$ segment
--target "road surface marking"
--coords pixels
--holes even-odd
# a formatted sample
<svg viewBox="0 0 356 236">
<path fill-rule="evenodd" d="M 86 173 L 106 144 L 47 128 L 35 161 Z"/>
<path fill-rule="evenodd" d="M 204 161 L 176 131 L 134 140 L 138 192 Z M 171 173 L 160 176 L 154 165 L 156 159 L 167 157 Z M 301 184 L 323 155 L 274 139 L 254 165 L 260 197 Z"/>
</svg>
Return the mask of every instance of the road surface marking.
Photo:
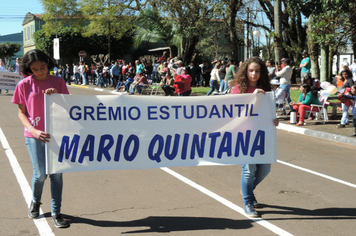
<svg viewBox="0 0 356 236">
<path fill-rule="evenodd" d="M 168 168 L 164 167 L 165 168 L 161 168 L 161 169 L 169 174 L 170 174 L 178 179 L 194 188 L 207 195 L 214 199 L 233 210 L 241 214 L 271 231 L 278 235 L 285 236 L 293 236 L 290 233 L 266 221 L 261 218 L 252 218 L 247 216 L 242 208 L 224 198 L 199 185 L 185 177 L 175 172 Z"/>
<path fill-rule="evenodd" d="M 18 162 L 16 157 L 13 152 L 1 128 L 0 129 L 0 142 L 1 142 L 7 156 L 9 160 L 11 166 L 22 192 L 29 209 L 32 198 L 32 191 L 30 186 Z M 39 232 L 39 235 L 44 236 L 53 236 L 55 235 L 52 230 L 48 224 L 47 220 L 44 218 L 42 209 L 40 207 L 40 217 L 37 219 L 33 219 L 34 222 Z"/>
</svg>

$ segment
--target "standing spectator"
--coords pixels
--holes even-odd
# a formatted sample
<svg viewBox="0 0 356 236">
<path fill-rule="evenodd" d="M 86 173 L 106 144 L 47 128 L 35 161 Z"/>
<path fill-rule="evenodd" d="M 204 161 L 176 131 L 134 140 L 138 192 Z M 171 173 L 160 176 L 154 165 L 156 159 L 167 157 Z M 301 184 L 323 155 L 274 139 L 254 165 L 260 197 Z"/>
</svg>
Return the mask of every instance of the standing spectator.
<svg viewBox="0 0 356 236">
<path fill-rule="evenodd" d="M 126 81 L 128 76 L 127 75 L 127 74 L 129 70 L 129 66 L 126 61 L 123 62 L 122 71 L 122 80 L 125 81 Z"/>
<path fill-rule="evenodd" d="M 355 131 L 351 136 L 354 137 L 356 136 L 356 85 L 352 85 L 350 90 L 351 91 L 346 94 L 340 94 L 338 95 L 340 99 L 342 97 L 348 99 L 349 101 L 353 101 L 352 113 L 353 115 L 353 124 Z"/>
<path fill-rule="evenodd" d="M 284 60 L 282 66 L 283 64 L 283 69 L 279 71 L 277 65 L 276 68 L 276 72 L 275 72 L 278 77 L 280 77 L 280 87 L 285 90 L 285 91 L 287 94 L 287 99 L 290 110 L 290 112 L 293 108 L 290 104 L 291 100 L 290 95 L 291 79 L 293 71 L 291 67 L 290 66 L 290 59 L 288 58 Z"/>
<path fill-rule="evenodd" d="M 54 68 L 53 69 L 55 77 L 56 76 L 58 76 L 58 65 L 56 64 L 54 64 Z"/>
<path fill-rule="evenodd" d="M 11 102 L 18 105 L 18 116 L 24 127 L 24 135 L 31 160 L 33 169 L 32 186 L 32 198 L 28 214 L 29 218 L 38 218 L 40 213 L 41 198 L 46 177 L 47 177 L 46 171 L 45 144 L 50 141 L 51 135 L 45 132 L 44 101 L 43 93 L 49 95 L 57 93 L 64 94 L 69 94 L 64 80 L 60 78 L 48 74 L 49 70 L 53 68 L 54 64 L 51 58 L 43 52 L 36 49 L 27 52 L 22 59 L 21 68 L 22 73 L 27 77 L 18 83 Z M 57 173 L 48 175 L 51 181 L 51 212 L 52 218 L 57 228 L 63 228 L 69 226 L 68 222 L 61 216 L 61 208 L 63 184 L 63 180 L 62 173 Z"/>
<path fill-rule="evenodd" d="M 303 58 L 299 67 L 301 68 L 301 83 L 304 84 L 306 76 L 310 73 L 311 64 L 310 59 L 306 50 L 304 50 L 302 54 L 302 58 Z"/>
<path fill-rule="evenodd" d="M 144 71 L 144 67 L 139 60 L 137 60 L 135 61 L 136 67 L 136 73 L 143 73 Z"/>
<path fill-rule="evenodd" d="M 154 62 L 152 66 L 152 76 L 153 82 L 159 82 L 160 80 L 159 76 L 158 75 L 158 66 L 160 65 L 157 60 L 158 59 L 154 59 Z"/>
<path fill-rule="evenodd" d="M 96 67 L 92 62 L 91 65 L 91 79 L 92 85 L 94 85 L 96 80 Z"/>
<path fill-rule="evenodd" d="M 113 83 L 112 87 L 116 87 L 118 84 L 119 80 L 119 76 L 120 72 L 119 74 L 120 68 L 117 60 L 114 64 L 115 65 L 111 67 L 110 73 Z M 116 88 L 116 89 L 120 89 L 121 88 Z M 121 83 L 120 86 L 121 87 Z"/>
<path fill-rule="evenodd" d="M 79 80 L 80 82 L 79 78 L 80 74 L 79 76 L 78 63 L 73 63 L 73 67 L 74 81 L 75 84 L 78 84 Z"/>
<path fill-rule="evenodd" d="M 352 103 L 349 99 L 345 99 L 341 104 L 342 108 L 342 117 L 340 123 L 337 127 L 340 128 L 344 128 L 346 127 L 344 126 L 349 124 L 349 116 L 348 112 L 349 108 L 352 104 Z M 352 74 L 350 70 L 344 70 L 341 72 L 341 76 L 344 82 L 343 83 L 343 87 L 342 87 L 344 91 L 343 94 L 348 95 L 349 92 L 351 87 L 354 83 L 352 78 Z"/>
<path fill-rule="evenodd" d="M 176 74 L 179 75 L 183 74 L 183 68 L 184 70 L 183 64 L 184 63 L 180 60 L 176 62 L 177 66 L 178 66 L 176 70 Z"/>
<path fill-rule="evenodd" d="M 226 69 L 226 64 L 225 59 L 223 59 L 220 61 L 221 65 L 219 71 L 219 81 L 220 85 L 219 92 L 223 92 L 224 88 L 224 83 L 227 70 Z"/>
<path fill-rule="evenodd" d="M 354 63 L 350 66 L 351 71 L 353 75 L 353 81 L 356 82 L 356 59 L 354 59 Z"/>
<path fill-rule="evenodd" d="M 210 83 L 210 88 L 211 88 L 207 95 L 208 97 L 212 92 L 213 94 L 214 88 L 218 93 L 219 91 L 218 79 L 220 78 L 219 76 L 219 72 L 221 65 L 219 61 L 218 63 L 216 63 L 214 68 L 213 68 L 211 72 Z"/>
<path fill-rule="evenodd" d="M 65 79 L 69 86 L 70 84 L 71 86 L 71 73 L 72 75 L 69 64 L 66 64 L 65 73 Z"/>
<path fill-rule="evenodd" d="M 20 66 L 19 62 L 19 58 L 16 58 L 16 61 L 13 67 L 13 72 L 17 73 L 21 72 L 19 70 Z"/>
<path fill-rule="evenodd" d="M 232 80 L 235 76 L 237 72 L 236 63 L 237 62 L 233 59 L 231 60 L 230 60 L 228 69 L 226 74 L 224 87 L 224 91 L 225 91 L 229 88 L 228 83 L 228 81 Z"/>
<path fill-rule="evenodd" d="M 153 69 L 153 67 L 151 63 L 152 62 L 148 62 L 146 66 L 145 67 L 145 72 L 148 80 L 151 80 L 152 73 Z M 153 82 L 155 82 L 154 80 Z"/>
<path fill-rule="evenodd" d="M 80 83 L 80 85 L 84 85 L 85 80 L 84 77 L 83 72 L 84 74 L 84 66 L 83 62 L 80 62 L 78 67 L 78 71 L 80 76 L 79 75 L 80 81 L 79 85 Z"/>
<path fill-rule="evenodd" d="M 274 65 L 274 63 L 273 59 L 268 59 L 270 60 L 267 60 L 266 64 L 268 72 L 268 76 L 271 81 L 275 76 L 275 72 L 276 68 L 272 65 Z"/>
<path fill-rule="evenodd" d="M 199 76 L 198 78 L 199 73 L 198 72 L 198 68 L 196 67 L 194 62 L 192 60 L 190 63 L 190 67 L 189 65 L 190 68 L 192 80 L 192 86 L 196 87 L 195 86 L 198 84 L 198 80 Z"/>
<path fill-rule="evenodd" d="M 119 76 L 118 81 L 122 82 L 122 84 L 125 80 L 123 76 L 122 70 L 123 66 L 123 61 L 122 60 L 118 60 L 119 72 Z"/>
</svg>

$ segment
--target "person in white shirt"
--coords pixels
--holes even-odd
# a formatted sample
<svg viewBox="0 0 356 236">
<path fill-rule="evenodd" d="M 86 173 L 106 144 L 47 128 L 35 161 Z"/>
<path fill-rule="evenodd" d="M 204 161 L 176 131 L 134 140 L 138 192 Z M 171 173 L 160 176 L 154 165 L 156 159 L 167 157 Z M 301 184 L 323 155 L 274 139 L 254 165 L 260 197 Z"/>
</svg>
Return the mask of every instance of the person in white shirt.
<svg viewBox="0 0 356 236">
<path fill-rule="evenodd" d="M 272 79 L 270 83 L 271 83 L 271 87 L 275 97 L 276 104 L 276 108 L 282 108 L 285 101 L 286 94 L 285 90 L 284 90 L 279 86 L 280 84 L 278 80 L 276 79 Z M 284 112 L 285 114 L 285 111 Z"/>
<path fill-rule="evenodd" d="M 221 66 L 220 62 L 217 62 L 212 70 L 210 74 L 210 88 L 211 88 L 209 92 L 208 92 L 206 96 L 209 96 L 212 92 L 213 94 L 214 89 L 218 92 L 219 92 L 219 88 L 218 81 L 220 79 L 219 74 L 219 70 Z"/>
<path fill-rule="evenodd" d="M 350 67 L 353 77 L 353 81 L 356 82 L 356 59 L 354 59 L 354 62 Z"/>
<path fill-rule="evenodd" d="M 290 60 L 291 59 L 287 58 L 283 61 L 283 70 L 282 68 L 279 72 L 278 67 L 277 65 L 276 67 L 276 71 L 275 73 L 277 77 L 280 77 L 280 86 L 287 94 L 287 98 L 288 104 L 291 111 L 293 109 L 291 105 L 289 105 L 289 104 L 291 101 L 290 95 L 291 79 L 293 73 L 293 69 L 290 66 Z"/>
</svg>

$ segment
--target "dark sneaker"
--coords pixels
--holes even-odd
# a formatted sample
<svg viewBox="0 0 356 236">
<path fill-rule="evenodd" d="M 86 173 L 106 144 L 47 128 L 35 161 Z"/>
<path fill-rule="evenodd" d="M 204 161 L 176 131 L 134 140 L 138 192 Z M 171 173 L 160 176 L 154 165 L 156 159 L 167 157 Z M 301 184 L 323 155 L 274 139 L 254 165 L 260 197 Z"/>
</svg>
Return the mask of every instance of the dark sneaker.
<svg viewBox="0 0 356 236">
<path fill-rule="evenodd" d="M 339 124 L 338 123 L 337 128 L 345 128 L 345 125 L 343 124 Z"/>
<path fill-rule="evenodd" d="M 52 216 L 52 218 L 56 227 L 58 228 L 62 228 L 69 227 L 69 223 L 63 218 L 61 214 L 56 214 Z"/>
<path fill-rule="evenodd" d="M 43 203 L 38 202 L 40 203 L 34 202 L 32 199 L 29 210 L 28 211 L 28 216 L 31 218 L 37 218 L 39 217 L 40 205 Z"/>
<path fill-rule="evenodd" d="M 255 210 L 253 204 L 248 204 L 244 206 L 244 210 L 247 216 L 252 217 L 259 217 L 258 213 Z"/>
<path fill-rule="evenodd" d="M 256 208 L 260 207 L 259 202 L 258 204 L 257 200 L 254 200 L 253 203 L 253 207 Z"/>
<path fill-rule="evenodd" d="M 355 133 L 350 136 L 355 137 L 356 135 L 356 133 Z"/>
</svg>

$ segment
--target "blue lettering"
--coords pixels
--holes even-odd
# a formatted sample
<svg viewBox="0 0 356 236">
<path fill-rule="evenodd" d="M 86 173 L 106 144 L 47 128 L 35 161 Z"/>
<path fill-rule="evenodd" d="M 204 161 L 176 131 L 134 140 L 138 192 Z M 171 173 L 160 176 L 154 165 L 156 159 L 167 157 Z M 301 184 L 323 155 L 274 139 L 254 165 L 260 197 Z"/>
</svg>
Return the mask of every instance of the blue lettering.
<svg viewBox="0 0 356 236">
<path fill-rule="evenodd" d="M 232 138 L 232 133 L 230 132 L 225 132 L 221 142 L 220 145 L 217 157 L 220 159 L 221 159 L 223 153 L 226 152 L 227 154 L 227 156 L 231 156 Z"/>
<path fill-rule="evenodd" d="M 238 117 L 242 116 L 241 115 L 241 108 L 244 107 L 244 104 L 236 104 L 233 106 L 238 107 Z"/>
<path fill-rule="evenodd" d="M 212 118 L 212 116 L 218 116 L 216 117 L 221 118 L 221 116 L 218 109 L 216 105 L 213 105 L 211 110 L 210 113 L 209 118 Z"/>
<path fill-rule="evenodd" d="M 164 120 L 169 119 L 170 116 L 168 111 L 169 109 L 169 107 L 167 106 L 163 106 L 161 107 L 160 108 L 160 112 L 166 115 L 167 116 L 164 116 L 160 115 L 160 118 Z"/>
<path fill-rule="evenodd" d="M 130 135 L 127 140 L 124 147 L 124 153 L 123 153 L 125 160 L 129 161 L 133 161 L 135 158 L 138 152 L 139 148 L 139 138 L 135 135 Z M 130 156 L 129 151 L 131 144 L 132 142 L 134 146 L 133 147 L 131 155 Z"/>
<path fill-rule="evenodd" d="M 86 106 L 84 106 L 84 120 L 87 120 L 87 116 L 90 116 L 92 120 L 96 120 L 95 119 L 93 115 L 94 111 L 95 111 L 94 107 Z"/>
<path fill-rule="evenodd" d="M 60 148 L 58 159 L 59 162 L 63 162 L 63 155 L 65 155 L 65 159 L 69 159 L 69 157 L 73 149 L 72 159 L 71 157 L 71 162 L 75 162 L 76 160 L 76 158 L 80 136 L 78 135 L 74 135 L 72 141 L 70 145 L 69 144 L 69 136 L 63 136 Z"/>
<path fill-rule="evenodd" d="M 120 107 L 116 107 L 116 111 L 113 111 L 115 110 L 111 107 L 109 107 L 109 120 L 121 120 L 121 109 Z"/>
<path fill-rule="evenodd" d="M 102 135 L 99 143 L 99 147 L 97 157 L 97 161 L 100 162 L 102 161 L 102 156 L 104 155 L 108 162 L 109 161 L 111 160 L 111 157 L 109 151 L 113 145 L 114 143 L 113 137 L 111 135 L 107 134 L 106 135 Z M 108 141 L 108 142 L 105 146 L 106 141 Z"/>
<path fill-rule="evenodd" d="M 189 134 L 187 133 L 185 134 L 184 135 L 183 144 L 182 148 L 181 157 L 182 160 L 185 160 L 187 155 L 187 150 L 189 138 Z"/>
<path fill-rule="evenodd" d="M 230 112 L 228 109 L 225 104 L 224 106 L 223 104 L 223 118 L 227 117 L 224 115 L 227 113 L 230 118 L 234 117 L 233 116 L 233 106 L 234 105 L 230 104 Z"/>
<path fill-rule="evenodd" d="M 84 143 L 79 157 L 78 162 L 81 163 L 83 162 L 85 156 L 87 156 L 89 157 L 89 161 L 93 161 L 94 159 L 94 150 L 95 136 L 91 135 L 88 135 Z"/>
<path fill-rule="evenodd" d="M 175 134 L 174 142 L 172 151 L 170 154 L 170 149 L 172 138 L 171 134 L 170 136 L 169 134 L 167 137 L 165 148 L 165 157 L 170 160 L 172 160 L 177 156 L 178 148 L 179 144 L 180 136 L 179 134 Z"/>
<path fill-rule="evenodd" d="M 150 159 L 159 163 L 161 162 L 161 160 L 160 156 L 163 150 L 164 144 L 164 140 L 162 136 L 157 134 L 152 139 L 149 145 L 148 151 L 148 155 Z M 157 141 L 158 143 L 158 147 L 156 153 L 154 153 L 154 149 L 156 145 Z"/>
<path fill-rule="evenodd" d="M 130 107 L 128 112 L 130 113 L 128 114 L 130 118 L 130 119 L 135 120 L 139 119 L 141 114 L 140 110 L 139 108 L 135 106 L 136 107 Z M 137 115 L 135 118 L 132 114 L 132 111 L 135 109 L 137 111 Z"/>
<path fill-rule="evenodd" d="M 259 130 L 256 135 L 251 151 L 250 156 L 253 157 L 255 156 L 255 152 L 258 151 L 260 151 L 260 155 L 264 155 L 265 153 L 265 132 L 260 130 Z"/>
<path fill-rule="evenodd" d="M 243 155 L 248 155 L 249 141 L 250 143 L 251 130 L 247 130 L 246 133 L 246 137 L 244 140 L 244 136 L 242 132 L 239 132 L 237 136 L 236 144 L 235 149 L 235 157 L 238 157 L 239 155 L 240 149 L 240 145 Z"/>
<path fill-rule="evenodd" d="M 203 105 L 197 105 L 197 118 L 200 119 L 205 118 L 207 115 L 207 108 Z M 202 109 L 203 113 L 201 115 L 200 113 L 200 109 Z"/>
<path fill-rule="evenodd" d="M 251 116 L 258 116 L 257 112 L 256 114 L 253 114 L 253 104 L 251 104 L 250 115 Z"/>
<path fill-rule="evenodd" d="M 106 117 L 102 117 L 99 115 L 105 115 L 106 113 L 105 111 L 106 107 L 102 106 L 98 106 L 97 109 L 97 120 L 107 120 L 107 119 Z M 105 110 L 103 111 L 100 110 Z"/>
<path fill-rule="evenodd" d="M 119 134 L 121 135 L 118 135 L 118 137 L 115 151 L 114 160 L 114 161 L 118 162 L 120 159 L 121 146 L 122 146 L 123 135 Z"/>
<path fill-rule="evenodd" d="M 155 117 L 151 117 L 151 114 L 157 114 L 157 111 L 156 110 L 152 111 L 150 110 L 153 109 L 157 109 L 157 106 L 148 106 L 148 119 L 151 120 L 156 120 L 159 118 Z"/>
<path fill-rule="evenodd" d="M 215 133 L 211 133 L 209 134 L 209 138 L 211 138 L 211 142 L 210 146 L 209 157 L 214 157 L 214 153 L 216 144 L 216 140 L 218 136 L 219 138 L 221 134 L 220 132 L 213 132 Z"/>
<path fill-rule="evenodd" d="M 190 116 L 187 115 L 187 110 L 186 112 L 187 109 L 185 105 L 183 108 L 183 114 L 186 119 L 190 119 L 193 118 L 194 114 L 194 107 L 192 104 L 191 109 Z"/>
<path fill-rule="evenodd" d="M 79 112 L 75 113 L 76 117 L 73 116 L 73 110 L 75 109 L 79 109 L 77 110 L 81 111 L 81 108 L 78 106 L 75 106 L 71 107 L 71 108 L 69 112 L 70 118 L 73 120 L 80 120 L 81 118 L 81 113 Z"/>
<path fill-rule="evenodd" d="M 193 137 L 191 151 L 190 159 L 194 159 L 195 157 L 195 149 L 197 150 L 198 154 L 199 157 L 203 157 L 204 153 L 204 151 L 205 143 L 207 134 L 205 131 L 202 135 L 200 145 L 199 144 L 199 135 L 195 134 Z"/>
<path fill-rule="evenodd" d="M 176 113 L 175 118 L 176 119 L 178 119 L 178 109 L 182 107 L 183 106 L 173 106 L 171 107 L 175 109 L 175 115 Z"/>
</svg>

